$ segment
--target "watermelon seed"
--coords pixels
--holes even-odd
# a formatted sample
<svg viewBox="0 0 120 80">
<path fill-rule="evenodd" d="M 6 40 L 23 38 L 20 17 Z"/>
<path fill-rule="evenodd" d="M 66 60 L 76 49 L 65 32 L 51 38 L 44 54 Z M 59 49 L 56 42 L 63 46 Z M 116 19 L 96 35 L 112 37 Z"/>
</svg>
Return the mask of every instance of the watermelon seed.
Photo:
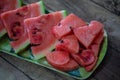
<svg viewBox="0 0 120 80">
<path fill-rule="evenodd" d="M 55 48 L 51 50 L 51 52 L 55 51 Z"/>
<path fill-rule="evenodd" d="M 61 39 L 59 39 L 60 43 L 64 43 L 65 42 Z"/>
<path fill-rule="evenodd" d="M 20 22 L 15 22 L 13 25 L 14 26 L 12 27 L 21 26 Z"/>
<path fill-rule="evenodd" d="M 42 44 L 31 44 L 31 46 L 37 46 Z"/>
<path fill-rule="evenodd" d="M 18 12 L 15 14 L 21 17 L 24 16 Z"/>
<path fill-rule="evenodd" d="M 58 26 L 62 25 L 60 24 L 62 23 L 58 23 Z"/>
</svg>

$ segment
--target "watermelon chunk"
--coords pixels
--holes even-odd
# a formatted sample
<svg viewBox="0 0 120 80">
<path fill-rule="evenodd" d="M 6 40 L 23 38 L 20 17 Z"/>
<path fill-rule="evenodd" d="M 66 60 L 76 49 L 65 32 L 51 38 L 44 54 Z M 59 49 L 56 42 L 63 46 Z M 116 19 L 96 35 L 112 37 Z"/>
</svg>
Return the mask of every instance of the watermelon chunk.
<svg viewBox="0 0 120 80">
<path fill-rule="evenodd" d="M 92 71 L 96 64 L 98 59 L 98 57 L 96 57 L 94 62 L 91 64 L 87 66 L 85 66 L 85 70 L 89 72 Z"/>
<path fill-rule="evenodd" d="M 2 14 L 1 15 L 3 22 L 8 33 L 10 39 L 12 39 L 12 41 L 10 43 L 13 48 L 15 52 L 16 53 L 20 52 L 22 50 L 30 44 L 30 42 L 28 38 L 28 35 L 26 29 L 24 25 L 24 19 L 30 18 L 31 17 L 35 17 L 40 15 L 44 13 L 40 11 L 43 9 L 41 9 L 42 7 L 40 6 L 43 6 L 43 2 L 41 0 L 40 2 L 31 4 L 23 7 L 19 8 L 18 9 L 9 11 Z"/>
<path fill-rule="evenodd" d="M 81 27 L 77 27 L 79 28 L 74 29 L 74 33 L 77 38 L 79 39 L 80 43 L 84 45 L 84 47 L 88 48 L 93 41 L 94 39 L 101 30 L 103 30 L 103 24 L 97 21 L 91 21 L 89 25 L 87 26 Z"/>
<path fill-rule="evenodd" d="M 62 65 L 68 63 L 70 59 L 69 54 L 68 52 L 62 51 L 55 51 L 53 52 L 52 52 L 48 54 L 47 54 L 46 58 L 49 63 L 53 65 L 59 65 L 57 66 Z"/>
<path fill-rule="evenodd" d="M 0 0 L 0 37 L 2 37 L 6 32 L 4 25 L 1 18 L 1 14 L 7 11 L 15 9 L 21 6 L 20 0 Z"/>
<path fill-rule="evenodd" d="M 95 56 L 93 51 L 89 49 L 85 50 L 84 49 L 82 53 L 75 54 L 72 54 L 72 56 L 80 65 L 84 67 L 85 66 L 87 66 L 91 64 L 95 61 Z"/>
<path fill-rule="evenodd" d="M 99 32 L 99 33 L 95 38 L 93 42 L 90 46 L 90 48 L 94 53 L 97 57 L 99 54 L 99 52 L 100 46 L 104 37 L 104 31 L 103 30 Z"/>
<path fill-rule="evenodd" d="M 59 50 L 63 50 L 73 54 L 74 53 L 78 53 L 79 51 L 79 44 L 77 38 L 73 35 L 68 35 L 66 36 L 59 40 L 61 41 L 56 45 L 56 49 Z"/>
<path fill-rule="evenodd" d="M 32 45 L 31 50 L 32 48 L 32 53 L 34 57 L 34 59 L 38 59 L 44 56 L 51 51 L 51 48 L 52 50 L 54 45 L 55 47 L 54 43 L 55 44 L 56 39 L 52 33 L 52 29 L 54 25 L 55 27 L 56 23 L 57 25 L 59 21 L 65 17 L 66 12 L 64 11 L 59 11 L 55 12 L 47 14 L 33 18 L 26 19 L 24 22 L 25 24 L 26 29 L 27 27 L 28 36 L 29 34 L 30 41 Z"/>
<path fill-rule="evenodd" d="M 75 59 L 70 58 L 69 53 L 64 51 L 53 51 L 55 52 L 51 52 L 50 54 L 47 54 L 46 58 L 47 60 L 53 67 L 62 71 L 70 71 L 78 68 L 80 66 L 73 60 Z"/>
<path fill-rule="evenodd" d="M 86 22 L 85 22 L 81 19 L 75 15 L 73 14 L 71 14 L 69 15 L 55 26 L 54 25 L 53 31 L 54 35 L 58 38 L 60 38 L 67 34 L 71 32 L 71 29 L 73 29 L 77 27 L 85 26 L 86 24 Z"/>
</svg>

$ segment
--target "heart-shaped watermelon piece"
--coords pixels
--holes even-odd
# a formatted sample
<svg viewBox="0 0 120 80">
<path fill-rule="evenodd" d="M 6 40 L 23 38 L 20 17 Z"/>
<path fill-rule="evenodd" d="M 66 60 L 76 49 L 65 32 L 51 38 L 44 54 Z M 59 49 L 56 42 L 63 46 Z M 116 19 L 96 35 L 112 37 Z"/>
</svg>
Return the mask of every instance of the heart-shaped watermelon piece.
<svg viewBox="0 0 120 80">
<path fill-rule="evenodd" d="M 87 26 L 79 27 L 75 29 L 74 28 L 74 33 L 76 37 L 77 37 L 80 42 L 80 43 L 84 45 L 84 47 L 88 48 L 93 41 L 94 39 L 97 35 L 103 28 L 103 24 L 97 21 L 91 21 L 89 25 Z"/>
</svg>

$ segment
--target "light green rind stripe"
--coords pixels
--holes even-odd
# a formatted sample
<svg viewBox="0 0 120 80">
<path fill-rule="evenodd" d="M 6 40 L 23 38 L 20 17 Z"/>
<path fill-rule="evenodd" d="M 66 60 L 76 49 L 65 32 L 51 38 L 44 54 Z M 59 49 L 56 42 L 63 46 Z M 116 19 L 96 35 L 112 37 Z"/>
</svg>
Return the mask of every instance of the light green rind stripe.
<svg viewBox="0 0 120 80">
<path fill-rule="evenodd" d="M 17 4 L 16 7 L 18 8 L 22 6 L 22 0 L 17 0 Z"/>
<path fill-rule="evenodd" d="M 29 39 L 28 41 L 27 39 L 25 42 L 21 44 L 18 48 L 14 49 L 15 51 L 15 53 L 17 53 L 25 49 L 30 43 Z"/>
<path fill-rule="evenodd" d="M 66 10 L 62 10 L 61 12 L 63 16 L 64 19 L 67 15 L 67 11 Z"/>
<path fill-rule="evenodd" d="M 1 31 L 0 34 L 0 38 L 6 34 L 7 33 L 5 29 Z"/>
<path fill-rule="evenodd" d="M 38 3 L 40 6 L 40 10 L 41 14 L 45 14 L 45 9 L 44 2 L 43 1 L 39 1 Z"/>
</svg>

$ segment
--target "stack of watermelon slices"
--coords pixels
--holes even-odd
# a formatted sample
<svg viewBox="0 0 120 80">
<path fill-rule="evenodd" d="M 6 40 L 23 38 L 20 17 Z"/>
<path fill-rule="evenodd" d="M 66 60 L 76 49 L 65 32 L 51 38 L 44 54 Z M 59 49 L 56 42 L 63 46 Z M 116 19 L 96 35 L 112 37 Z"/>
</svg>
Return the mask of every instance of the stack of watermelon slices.
<svg viewBox="0 0 120 80">
<path fill-rule="evenodd" d="M 55 50 L 49 54 L 46 55 L 46 58 L 49 63 L 54 67 L 60 70 L 64 71 L 68 71 L 73 70 L 79 67 L 79 65 L 85 68 L 86 71 L 91 71 L 94 67 L 96 65 L 99 54 L 100 46 L 104 37 L 103 24 L 97 21 L 91 21 L 88 26 L 86 23 L 86 22 L 79 18 L 75 15 L 74 14 L 70 14 L 64 19 L 60 21 L 57 25 L 53 27 L 53 33 L 59 41 L 58 42 L 56 45 Z"/>
<path fill-rule="evenodd" d="M 9 11 L 17 8 L 21 6 L 21 4 L 20 0 L 0 0 L 0 37 L 2 37 L 6 32 L 5 27 L 4 29 L 4 25 L 1 18 L 1 14 L 7 11 Z"/>
<path fill-rule="evenodd" d="M 31 18 L 29 17 L 34 17 L 44 14 L 44 10 L 42 1 L 35 3 L 27 5 L 28 6 L 24 6 L 14 10 L 8 11 L 4 13 L 1 14 L 1 17 L 7 31 L 10 39 L 11 39 L 10 43 L 13 48 L 15 52 L 16 53 L 17 53 L 21 51 L 25 48 L 30 44 L 28 36 L 26 29 L 24 25 L 24 19 Z"/>
<path fill-rule="evenodd" d="M 99 56 L 99 52 L 102 41 L 104 39 L 104 35 L 103 24 L 97 21 L 92 21 L 88 24 L 80 18 L 72 13 L 67 16 L 66 12 L 65 10 L 53 12 L 48 14 L 44 14 L 45 10 L 44 9 L 43 2 L 41 1 L 36 3 L 30 4 L 14 10 L 12 10 L 5 12 L 1 10 L 0 11 L 1 15 L 0 20 L 0 25 L 4 25 L 3 29 L 0 26 L 0 29 L 3 35 L 4 30 L 5 28 L 6 30 L 10 39 L 10 43 L 15 52 L 15 53 L 19 53 L 21 51 L 25 50 L 25 48 L 29 45 L 30 45 L 32 52 L 33 57 L 34 55 L 34 60 L 37 60 L 45 56 L 48 63 L 52 65 L 53 67 L 62 71 L 70 71 L 76 69 L 80 68 L 78 67 L 80 66 L 84 67 L 86 71 L 90 71 L 93 69 L 97 62 Z M 19 3 L 14 3 L 15 4 L 14 6 Z"/>
</svg>

